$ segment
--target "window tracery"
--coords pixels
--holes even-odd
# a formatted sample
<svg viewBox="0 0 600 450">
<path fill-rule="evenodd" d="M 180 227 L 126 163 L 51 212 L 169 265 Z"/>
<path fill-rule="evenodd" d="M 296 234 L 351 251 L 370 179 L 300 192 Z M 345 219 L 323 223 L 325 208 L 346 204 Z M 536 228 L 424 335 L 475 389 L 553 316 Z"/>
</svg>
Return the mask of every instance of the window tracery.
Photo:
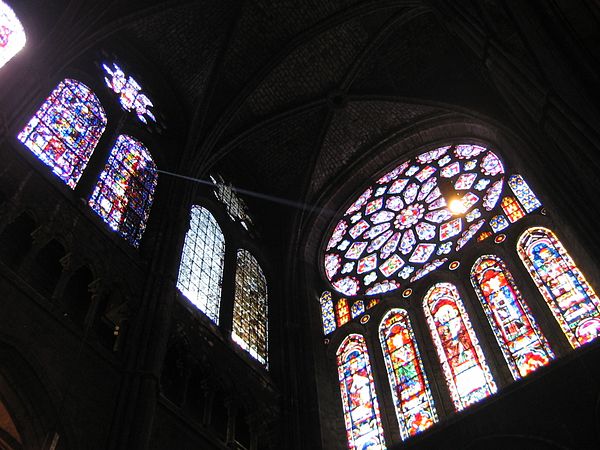
<svg viewBox="0 0 600 450">
<path fill-rule="evenodd" d="M 127 135 L 119 135 L 112 149 L 104 169 L 99 177 L 95 188 L 88 202 L 89 206 L 115 231 L 132 245 L 138 247 L 146 225 L 152 203 L 158 176 L 155 163 L 147 149 L 141 142 Z"/>
<path fill-rule="evenodd" d="M 107 119 L 103 108 L 95 94 L 85 85 L 77 80 L 66 79 L 61 81 L 17 137 L 24 145 L 46 165 L 50 167 L 53 173 L 72 189 L 76 186 L 98 142 L 106 127 Z"/>
<path fill-rule="evenodd" d="M 126 111 L 133 111 L 142 123 L 148 124 L 148 120 L 156 123 L 156 119 L 150 108 L 154 107 L 153 103 L 147 95 L 142 92 L 142 87 L 133 77 L 125 75 L 124 71 L 115 63 L 102 65 L 104 72 L 108 75 L 104 79 L 107 86 L 115 93 L 119 95 L 119 101 L 122 107 Z"/>
<path fill-rule="evenodd" d="M 204 207 L 194 205 L 191 209 L 190 225 L 185 238 L 177 284 L 178 289 L 199 309 L 217 325 L 219 322 L 219 312 L 221 297 L 221 291 L 225 253 L 225 239 L 219 224 L 211 213 Z"/>
<path fill-rule="evenodd" d="M 386 449 L 381 421 L 379 407 L 367 346 L 364 337 L 358 334 L 352 334 L 347 336 L 339 347 L 336 354 L 340 388 L 349 449 L 354 450 L 370 449 L 375 450 L 382 450 Z"/>
<path fill-rule="evenodd" d="M 267 328 L 268 324 L 267 307 L 267 284 L 262 270 L 258 262 L 250 252 L 244 249 L 239 249 L 237 253 L 237 264 L 235 278 L 235 297 L 234 302 L 232 338 L 238 345 L 266 367 L 268 358 L 268 343 Z"/>
<path fill-rule="evenodd" d="M 490 231 L 499 232 L 526 214 L 514 197 L 503 197 L 506 176 L 504 166 L 498 154 L 484 146 L 467 144 L 440 147 L 423 153 L 397 166 L 374 181 L 345 211 L 328 234 L 327 244 L 323 256 L 324 272 L 332 287 L 341 294 L 350 297 L 365 295 L 378 295 L 398 289 L 425 276 L 446 264 L 448 257 L 474 241 L 477 235 L 486 236 Z M 510 186 L 517 198 L 527 206 L 527 212 L 531 212 L 541 205 L 520 175 L 510 175 Z"/>
</svg>

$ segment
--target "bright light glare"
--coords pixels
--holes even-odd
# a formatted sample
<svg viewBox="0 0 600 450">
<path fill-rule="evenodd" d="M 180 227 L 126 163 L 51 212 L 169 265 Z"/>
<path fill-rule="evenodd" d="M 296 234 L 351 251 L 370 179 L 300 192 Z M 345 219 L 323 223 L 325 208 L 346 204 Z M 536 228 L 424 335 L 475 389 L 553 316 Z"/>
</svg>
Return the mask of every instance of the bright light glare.
<svg viewBox="0 0 600 450">
<path fill-rule="evenodd" d="M 465 212 L 465 209 L 464 204 L 461 199 L 455 198 L 451 200 L 450 201 L 448 207 L 450 211 L 454 214 L 461 214 Z"/>
</svg>

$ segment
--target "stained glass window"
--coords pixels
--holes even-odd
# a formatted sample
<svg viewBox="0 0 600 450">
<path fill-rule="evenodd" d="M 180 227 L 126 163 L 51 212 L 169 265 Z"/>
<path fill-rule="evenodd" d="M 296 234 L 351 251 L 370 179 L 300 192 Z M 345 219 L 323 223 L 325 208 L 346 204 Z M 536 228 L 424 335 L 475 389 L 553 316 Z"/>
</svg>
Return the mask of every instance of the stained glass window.
<svg viewBox="0 0 600 450">
<path fill-rule="evenodd" d="M 53 173 L 71 188 L 75 188 L 89 159 L 106 127 L 107 121 L 106 115 L 97 97 L 87 86 L 73 79 L 65 79 L 57 86 L 18 136 L 20 141 L 45 164 L 51 168 Z"/>
<path fill-rule="evenodd" d="M 194 205 L 191 209 L 190 227 L 185 237 L 177 284 L 178 289 L 197 307 L 212 320 L 215 324 L 219 324 L 219 312 L 225 250 L 225 241 L 222 231 L 213 215 L 205 208 Z"/>
<path fill-rule="evenodd" d="M 153 199 L 153 195 L 157 182 L 157 172 L 155 164 L 146 147 L 140 142 L 127 135 L 119 135 L 112 149 L 104 169 L 100 175 L 95 188 L 89 200 L 89 205 L 110 227 L 131 244 L 138 247 L 146 225 Z"/>
<path fill-rule="evenodd" d="M 235 298 L 234 302 L 232 338 L 238 345 L 261 363 L 266 366 L 268 357 L 267 348 L 268 343 L 267 330 L 268 323 L 267 314 L 267 286 L 265 277 L 261 268 L 254 256 L 244 248 L 237 251 L 237 263 L 235 279 Z"/>
<path fill-rule="evenodd" d="M 322 293 L 320 298 L 321 312 L 323 327 L 324 334 L 326 335 L 336 330 L 336 326 L 335 317 L 331 292 L 326 291 Z"/>
<path fill-rule="evenodd" d="M 323 266 L 328 279 L 335 290 L 345 296 L 376 295 L 395 290 L 431 272 L 445 263 L 448 258 L 439 258 L 458 251 L 475 240 L 477 233 L 492 217 L 502 211 L 499 204 L 504 184 L 504 166 L 497 154 L 483 146 L 466 144 L 437 148 L 420 154 L 415 158 L 398 165 L 372 182 L 334 223 L 326 238 L 327 245 L 323 256 Z M 447 202 L 455 195 L 459 197 L 461 205 L 460 212 L 451 212 Z"/>
<path fill-rule="evenodd" d="M 555 357 L 546 339 L 537 325 L 504 262 L 492 254 L 478 258 L 471 271 L 471 282 L 482 304 L 484 311 L 514 378 L 518 379 L 546 364 Z"/>
<path fill-rule="evenodd" d="M 117 94 L 119 94 L 119 101 L 123 109 L 127 111 L 134 111 L 140 121 L 147 124 L 149 118 L 152 122 L 156 121 L 154 114 L 149 110 L 154 106 L 148 96 L 142 92 L 140 84 L 130 76 L 125 75 L 123 71 L 116 63 L 111 64 L 113 65 L 103 64 L 103 69 L 108 76 L 104 78 L 107 86 Z"/>
<path fill-rule="evenodd" d="M 502 199 L 501 205 L 506 215 L 511 223 L 513 223 L 525 216 L 525 212 L 523 210 L 517 202 L 514 197 L 507 196 Z"/>
<path fill-rule="evenodd" d="M 0 68 L 2 67 L 20 51 L 25 46 L 26 40 L 26 36 L 23 27 L 14 12 L 4 1 L 0 0 Z"/>
<path fill-rule="evenodd" d="M 217 199 L 225 205 L 228 214 L 232 220 L 237 221 L 248 231 L 252 224 L 252 220 L 247 211 L 247 208 L 245 203 L 237 194 L 231 184 L 226 184 L 224 180 L 219 175 L 213 176 L 211 174 L 211 180 L 215 186 L 214 192 Z"/>
<path fill-rule="evenodd" d="M 363 336 L 356 334 L 351 334 L 345 338 L 337 351 L 337 363 L 341 395 L 349 450 L 382 450 L 386 449 L 383 433 L 379 408 L 366 342 Z"/>
<path fill-rule="evenodd" d="M 529 213 L 540 207 L 541 203 L 530 188 L 521 175 L 513 175 L 508 178 L 508 183 L 511 189 L 527 213 Z"/>
<path fill-rule="evenodd" d="M 365 312 L 365 305 L 363 300 L 357 300 L 353 302 L 351 309 L 351 314 L 352 318 L 356 318 L 357 317 Z"/>
<path fill-rule="evenodd" d="M 496 392 L 496 385 L 493 379 L 459 294 L 455 286 L 449 283 L 438 283 L 429 289 L 424 299 L 424 311 L 436 349 L 456 410 L 460 411 L 469 405 L 478 401 Z"/>
<path fill-rule="evenodd" d="M 350 320 L 350 310 L 347 298 L 340 298 L 336 304 L 336 315 L 338 328 L 342 326 Z"/>
<path fill-rule="evenodd" d="M 559 240 L 551 230 L 541 227 L 535 227 L 527 230 L 521 235 L 517 245 L 519 255 L 573 348 L 577 347 L 591 341 L 600 335 L 600 302 L 596 294 Z"/>
<path fill-rule="evenodd" d="M 384 317 L 380 325 L 379 334 L 389 380 L 402 439 L 404 440 L 426 429 L 438 420 L 433 400 L 407 312 L 402 309 L 392 309 Z"/>
</svg>

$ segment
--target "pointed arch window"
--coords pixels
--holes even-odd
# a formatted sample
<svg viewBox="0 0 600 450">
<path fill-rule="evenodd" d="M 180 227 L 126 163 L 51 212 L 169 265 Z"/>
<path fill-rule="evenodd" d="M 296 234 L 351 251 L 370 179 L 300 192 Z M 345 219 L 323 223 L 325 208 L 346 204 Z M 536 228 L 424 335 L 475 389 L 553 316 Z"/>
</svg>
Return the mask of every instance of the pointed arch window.
<svg viewBox="0 0 600 450">
<path fill-rule="evenodd" d="M 23 144 L 45 164 L 50 167 L 53 173 L 72 189 L 76 186 L 88 161 L 106 127 L 107 121 L 106 115 L 96 95 L 85 85 L 77 80 L 66 79 L 61 81 L 17 137 Z"/>
<path fill-rule="evenodd" d="M 336 327 L 335 316 L 333 302 L 331 292 L 325 290 L 320 297 L 321 313 L 323 325 L 323 331 L 325 335 L 335 331 Z"/>
<path fill-rule="evenodd" d="M 225 253 L 225 239 L 219 224 L 211 213 L 206 208 L 195 205 L 191 209 L 190 225 L 185 237 L 177 284 L 178 289 L 199 309 L 216 324 L 218 324 Z"/>
<path fill-rule="evenodd" d="M 458 291 L 455 286 L 449 283 L 437 283 L 429 289 L 424 299 L 424 311 L 436 349 L 456 410 L 459 411 L 472 404 L 496 392 L 497 388 L 486 362 Z"/>
<path fill-rule="evenodd" d="M 243 249 L 239 249 L 237 253 L 237 265 L 235 279 L 235 292 L 233 318 L 232 338 L 238 345 L 261 363 L 266 366 L 268 357 L 268 341 L 267 332 L 268 328 L 267 303 L 267 286 L 265 277 L 259 263 L 251 253 Z"/>
<path fill-rule="evenodd" d="M 89 200 L 90 207 L 115 231 L 132 245 L 138 247 L 147 222 L 157 181 L 157 168 L 147 148 L 139 141 L 127 135 L 120 135 L 112 149 L 105 167 L 98 180 L 95 188 Z"/>
<path fill-rule="evenodd" d="M 596 294 L 559 240 L 551 230 L 543 227 L 534 227 L 527 230 L 520 236 L 517 246 L 517 250 L 520 257 L 556 319 L 574 349 L 594 339 L 600 335 L 600 302 Z"/>
<path fill-rule="evenodd" d="M 351 334 L 344 339 L 336 353 L 340 388 L 349 449 L 354 450 L 370 449 L 375 450 L 382 450 L 386 448 L 385 444 L 378 403 L 367 346 L 364 337 L 358 334 Z"/>
<path fill-rule="evenodd" d="M 500 347 L 514 378 L 518 379 L 549 363 L 555 357 L 547 341 L 539 328 L 505 264 L 500 258 L 492 255 L 486 255 L 479 258 L 472 267 L 470 278 Z"/>
<path fill-rule="evenodd" d="M 402 439 L 404 440 L 426 429 L 438 420 L 432 396 L 412 329 L 407 311 L 400 309 L 392 309 L 384 317 L 379 328 L 379 337 L 384 357 Z"/>
<path fill-rule="evenodd" d="M 14 12 L 4 1 L 0 0 L 0 68 L 2 67 L 20 51 L 25 46 L 26 40 L 26 35 L 23 27 L 21 23 Z"/>
</svg>

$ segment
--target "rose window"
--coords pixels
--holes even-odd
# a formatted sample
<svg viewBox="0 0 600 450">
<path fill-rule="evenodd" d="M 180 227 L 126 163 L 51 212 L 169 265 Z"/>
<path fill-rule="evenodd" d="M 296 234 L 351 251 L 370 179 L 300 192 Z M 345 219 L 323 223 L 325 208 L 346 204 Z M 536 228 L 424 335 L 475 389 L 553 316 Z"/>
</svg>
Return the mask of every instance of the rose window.
<svg viewBox="0 0 600 450">
<path fill-rule="evenodd" d="M 513 197 L 505 197 L 499 202 L 505 189 L 505 171 L 499 156 L 485 147 L 477 145 L 453 145 L 431 150 L 401 164 L 377 179 L 356 198 L 328 232 L 323 262 L 326 276 L 334 289 L 345 296 L 374 295 L 397 289 L 422 277 L 444 265 L 452 254 L 477 239 L 481 240 L 505 228 L 526 214 Z M 525 196 L 512 189 L 520 202 Z M 518 175 L 511 175 L 510 181 L 516 177 L 523 179 Z M 535 196 L 527 187 L 527 195 Z M 518 214 L 506 208 L 518 209 Z M 540 206 L 539 201 L 532 210 Z"/>
</svg>

